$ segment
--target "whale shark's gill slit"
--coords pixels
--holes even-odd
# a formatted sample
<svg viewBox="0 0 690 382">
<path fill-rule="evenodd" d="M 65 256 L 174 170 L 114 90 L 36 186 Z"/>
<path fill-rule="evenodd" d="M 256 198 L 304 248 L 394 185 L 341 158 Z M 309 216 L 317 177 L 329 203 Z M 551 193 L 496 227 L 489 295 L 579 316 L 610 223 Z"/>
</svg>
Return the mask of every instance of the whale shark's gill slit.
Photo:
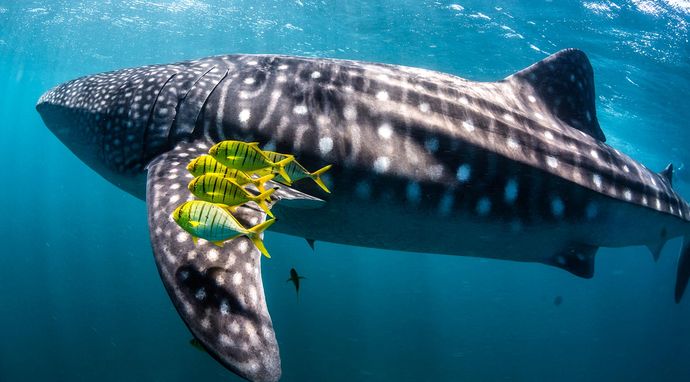
<svg viewBox="0 0 690 382">
<path fill-rule="evenodd" d="M 168 85 L 171 83 L 178 74 L 175 72 L 165 81 L 158 91 L 152 105 L 143 130 L 143 152 L 145 156 L 144 161 L 147 162 L 157 155 L 163 147 L 160 147 L 160 143 L 156 144 L 155 140 L 151 140 L 150 137 L 152 130 L 156 127 L 153 122 L 154 118 L 154 114 L 157 110 L 159 99 Z M 166 132 L 165 136 L 167 136 Z"/>
<path fill-rule="evenodd" d="M 175 131 L 175 134 L 180 137 L 185 136 L 198 138 L 203 135 L 203 123 L 201 123 L 201 117 L 208 101 L 221 83 L 228 77 L 229 69 L 225 68 L 215 75 L 211 72 L 207 73 L 207 77 L 213 77 L 205 79 L 210 83 L 205 87 L 195 87 L 188 102 L 183 106 L 182 113 L 186 115 L 189 122 L 184 125 L 184 130 L 180 128 Z"/>
<path fill-rule="evenodd" d="M 229 69 L 226 69 L 223 74 L 215 83 L 211 88 L 209 92 L 204 96 L 198 110 L 195 110 L 195 115 L 192 120 L 191 124 L 194 126 L 192 130 L 189 135 L 195 138 L 201 138 L 204 134 L 204 129 L 203 122 L 200 118 L 204 112 L 212 95 L 214 94 L 216 90 L 220 85 L 227 77 L 229 73 Z"/>
<path fill-rule="evenodd" d="M 174 141 L 181 136 L 188 136 L 188 134 L 179 134 L 179 130 L 183 132 L 189 130 L 190 122 L 184 117 L 188 117 L 187 113 L 183 113 L 183 116 L 180 115 L 180 111 L 183 107 L 187 111 L 188 97 L 193 91 L 204 77 L 218 66 L 214 65 L 200 75 L 195 78 L 193 82 L 186 87 L 183 95 L 179 97 L 175 106 L 175 115 L 172 121 L 169 138 Z M 193 68 L 189 67 L 187 70 L 189 74 L 194 73 Z"/>
</svg>

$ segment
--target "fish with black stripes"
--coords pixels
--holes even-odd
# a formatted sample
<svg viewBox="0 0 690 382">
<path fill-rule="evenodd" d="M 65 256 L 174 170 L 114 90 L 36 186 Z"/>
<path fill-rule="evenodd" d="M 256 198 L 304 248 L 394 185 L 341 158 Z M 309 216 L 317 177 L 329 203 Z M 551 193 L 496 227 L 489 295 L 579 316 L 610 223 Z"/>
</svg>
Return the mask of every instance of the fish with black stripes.
<svg viewBox="0 0 690 382">
<path fill-rule="evenodd" d="M 260 252 L 268 258 L 271 258 L 263 243 L 261 235 L 265 230 L 275 223 L 275 219 L 267 220 L 250 228 L 245 228 L 230 212 L 214 203 L 197 200 L 184 202 L 172 212 L 172 219 L 184 230 L 190 234 L 194 244 L 198 244 L 196 239 L 201 238 L 222 247 L 224 242 L 232 240 L 240 236 L 244 236 L 248 237 Z"/>
<path fill-rule="evenodd" d="M 265 192 L 265 183 L 275 177 L 271 170 L 265 175 L 260 177 L 252 177 L 251 175 L 239 170 L 230 168 L 221 164 L 209 155 L 205 154 L 193 159 L 187 166 L 187 169 L 193 176 L 198 177 L 205 174 L 216 174 L 232 180 L 236 183 L 241 186 L 252 184 L 261 192 Z"/>
<path fill-rule="evenodd" d="M 255 202 L 269 217 L 274 217 L 269 205 L 270 198 L 277 188 L 273 188 L 256 195 L 249 191 L 233 180 L 218 174 L 204 174 L 192 179 L 188 185 L 188 189 L 192 194 L 200 199 L 205 201 L 222 205 L 234 212 L 236 208 L 249 202 Z"/>
<path fill-rule="evenodd" d="M 291 179 L 284 167 L 294 160 L 293 156 L 287 155 L 283 157 L 278 161 L 272 161 L 259 147 L 259 142 L 246 142 L 234 140 L 224 140 L 211 147 L 208 154 L 225 166 L 231 168 L 250 173 L 258 170 L 269 169 L 279 174 L 289 186 Z"/>
<path fill-rule="evenodd" d="M 286 180 L 279 174 L 275 180 L 282 183 L 290 185 L 293 182 L 307 178 L 312 179 L 324 192 L 331 193 L 320 177 L 333 166 L 329 164 L 315 171 L 310 172 L 295 159 L 294 159 L 285 166 L 285 172 L 290 176 L 290 181 Z M 271 151 L 262 150 L 267 157 L 274 162 L 279 162 L 288 158 L 288 155 L 283 154 Z M 261 175 L 270 174 L 266 171 L 272 171 L 270 170 L 259 170 L 255 172 Z"/>
</svg>

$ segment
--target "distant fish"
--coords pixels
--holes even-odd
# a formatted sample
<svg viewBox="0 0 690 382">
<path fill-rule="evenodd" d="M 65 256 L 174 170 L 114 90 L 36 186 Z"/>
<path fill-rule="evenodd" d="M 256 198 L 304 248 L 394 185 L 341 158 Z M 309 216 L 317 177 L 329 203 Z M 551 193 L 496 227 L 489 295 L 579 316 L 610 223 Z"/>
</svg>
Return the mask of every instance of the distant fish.
<svg viewBox="0 0 690 382">
<path fill-rule="evenodd" d="M 196 243 L 197 238 L 202 238 L 220 246 L 226 241 L 230 240 L 243 235 L 248 237 L 266 258 L 271 258 L 261 239 L 261 234 L 276 221 L 274 219 L 268 220 L 253 227 L 247 229 L 229 212 L 225 209 L 214 204 L 204 201 L 195 200 L 193 201 L 187 201 L 175 209 L 172 215 L 174 221 L 183 229 L 192 235 L 194 242 Z"/>
<path fill-rule="evenodd" d="M 302 279 L 306 279 L 305 277 L 301 276 L 300 277 L 295 269 L 296 268 L 291 268 L 290 273 L 290 278 L 286 280 L 286 282 L 290 282 L 290 281 L 294 284 L 298 298 L 299 298 L 299 294 L 300 280 Z"/>
<path fill-rule="evenodd" d="M 254 178 L 242 171 L 225 166 L 213 158 L 212 156 L 206 154 L 198 157 L 193 160 L 188 164 L 187 169 L 193 176 L 198 177 L 205 174 L 215 174 L 220 175 L 226 178 L 230 178 L 238 184 L 242 186 L 252 183 L 261 192 L 265 192 L 264 184 L 275 176 L 274 174 L 270 173 L 268 175 L 258 178 Z"/>
<path fill-rule="evenodd" d="M 251 172 L 269 168 L 281 175 L 289 186 L 292 180 L 285 170 L 286 165 L 294 160 L 294 156 L 286 156 L 278 162 L 272 162 L 259 147 L 257 142 L 248 143 L 239 141 L 223 141 L 211 147 L 209 154 L 222 164 L 228 167 L 247 172 Z"/>
<path fill-rule="evenodd" d="M 560 306 L 562 304 L 563 300 L 562 296 L 559 295 L 554 298 L 553 303 L 556 306 Z"/>
<path fill-rule="evenodd" d="M 322 175 L 332 167 L 332 165 L 327 165 L 320 169 L 313 172 L 310 172 L 295 160 L 294 160 L 285 165 L 285 170 L 288 174 L 290 178 L 287 181 L 288 186 L 292 182 L 306 178 L 310 178 L 320 187 L 326 192 L 331 193 L 323 182 L 320 177 Z M 263 151 L 266 156 L 274 162 L 280 162 L 291 156 L 271 151 Z M 287 182 L 281 175 L 275 179 L 282 182 Z"/>
<path fill-rule="evenodd" d="M 209 202 L 225 205 L 232 208 L 239 206 L 251 201 L 254 202 L 271 217 L 274 217 L 266 201 L 275 190 L 275 188 L 266 191 L 258 195 L 254 195 L 232 180 L 216 174 L 205 174 L 193 179 L 188 185 L 188 188 L 191 193 L 200 199 Z"/>
<path fill-rule="evenodd" d="M 192 338 L 189 342 L 190 345 L 196 349 L 202 352 L 206 352 L 206 350 L 203 346 L 201 342 L 197 339 L 196 338 Z"/>
</svg>

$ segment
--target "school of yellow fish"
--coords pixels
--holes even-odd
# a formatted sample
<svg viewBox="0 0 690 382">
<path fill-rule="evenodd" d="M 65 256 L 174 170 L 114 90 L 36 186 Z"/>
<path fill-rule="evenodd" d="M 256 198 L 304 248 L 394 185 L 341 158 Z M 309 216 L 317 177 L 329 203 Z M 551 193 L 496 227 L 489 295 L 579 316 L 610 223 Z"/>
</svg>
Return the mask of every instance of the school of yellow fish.
<svg viewBox="0 0 690 382">
<path fill-rule="evenodd" d="M 265 257 L 270 258 L 261 238 L 261 234 L 276 221 L 270 209 L 270 198 L 277 188 L 265 189 L 265 183 L 271 180 L 290 186 L 293 181 L 310 178 L 326 192 L 330 192 L 319 176 L 331 168 L 331 164 L 313 172 L 309 172 L 291 155 L 262 150 L 257 142 L 250 143 L 228 140 L 219 143 L 210 148 L 209 153 L 195 158 L 188 164 L 187 169 L 195 178 L 188 184 L 188 189 L 198 200 L 184 202 L 173 211 L 172 218 L 182 229 L 191 234 L 195 244 L 199 237 L 220 246 L 225 242 L 241 236 L 248 237 Z M 233 215 L 237 208 L 252 202 L 273 218 L 250 228 L 244 227 Z M 258 189 L 258 194 L 245 187 L 251 185 Z"/>
</svg>

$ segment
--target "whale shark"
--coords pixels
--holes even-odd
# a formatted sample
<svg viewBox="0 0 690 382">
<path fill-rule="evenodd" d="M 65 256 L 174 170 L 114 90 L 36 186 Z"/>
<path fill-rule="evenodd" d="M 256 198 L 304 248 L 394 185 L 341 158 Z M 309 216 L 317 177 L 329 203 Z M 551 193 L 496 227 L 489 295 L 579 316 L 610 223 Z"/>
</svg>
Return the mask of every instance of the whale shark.
<svg viewBox="0 0 690 382">
<path fill-rule="evenodd" d="M 282 376 L 279 349 L 264 293 L 261 272 L 261 255 L 247 238 L 240 237 L 219 247 L 201 240 L 198 245 L 170 217 L 176 206 L 193 198 L 186 186 L 193 176 L 186 171 L 188 162 L 222 140 L 258 141 L 263 149 L 294 154 L 307 169 L 333 165 L 322 179 L 332 193 L 326 194 L 313 181 L 281 186 L 275 194 L 276 231 L 308 239 L 356 246 L 425 253 L 481 257 L 544 264 L 583 278 L 592 278 L 598 247 L 648 246 L 656 259 L 669 238 L 684 237 L 676 274 L 675 299 L 679 303 L 690 276 L 690 205 L 672 188 L 672 165 L 658 173 L 608 145 L 596 115 L 593 67 L 583 51 L 567 48 L 499 81 L 478 82 L 426 69 L 357 61 L 272 55 L 225 55 L 171 64 L 145 66 L 86 76 L 59 85 L 41 96 L 36 107 L 47 127 L 82 161 L 119 188 L 146 202 L 151 243 L 160 277 L 180 317 L 208 353 L 233 372 L 250 381 L 276 381 Z M 267 219 L 263 210 L 245 204 L 234 214 L 245 227 L 259 224 Z"/>
</svg>

